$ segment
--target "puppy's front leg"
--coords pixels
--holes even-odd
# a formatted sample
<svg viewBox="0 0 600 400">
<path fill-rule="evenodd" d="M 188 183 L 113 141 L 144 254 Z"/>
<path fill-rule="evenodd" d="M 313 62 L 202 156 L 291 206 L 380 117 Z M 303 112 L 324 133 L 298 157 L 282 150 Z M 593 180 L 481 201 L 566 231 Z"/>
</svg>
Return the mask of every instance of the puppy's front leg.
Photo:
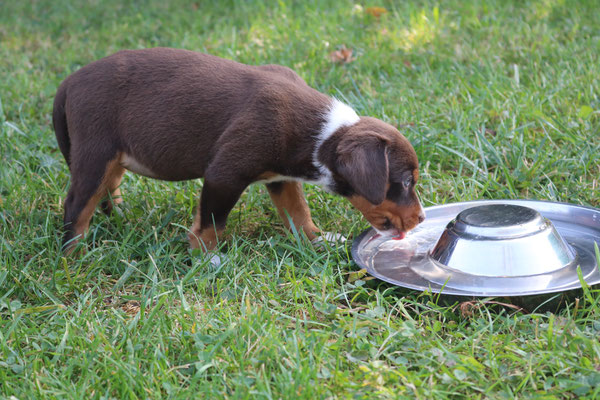
<svg viewBox="0 0 600 400">
<path fill-rule="evenodd" d="M 286 182 L 275 182 L 266 185 L 272 200 L 277 209 L 279 214 L 287 228 L 291 229 L 289 218 L 291 218 L 292 222 L 297 229 L 302 229 L 310 241 L 316 238 L 315 233 L 320 231 L 314 224 L 311 217 L 310 210 L 304 197 L 302 186 L 301 182 L 289 181 Z"/>
<path fill-rule="evenodd" d="M 247 185 L 240 182 L 217 182 L 205 177 L 204 184 L 201 195 L 200 203 L 196 215 L 194 223 L 188 236 L 191 248 L 198 248 L 208 251 L 212 250 L 217 246 L 219 237 L 225 229 L 227 217 L 232 209 L 235 205 Z"/>
</svg>

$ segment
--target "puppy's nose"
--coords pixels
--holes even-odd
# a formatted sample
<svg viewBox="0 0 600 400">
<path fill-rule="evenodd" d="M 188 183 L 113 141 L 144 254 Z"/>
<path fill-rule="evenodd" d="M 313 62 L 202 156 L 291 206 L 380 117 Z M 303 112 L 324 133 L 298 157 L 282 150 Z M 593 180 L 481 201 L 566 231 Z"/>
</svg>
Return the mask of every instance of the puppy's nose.
<svg viewBox="0 0 600 400">
<path fill-rule="evenodd" d="M 419 223 L 422 223 L 425 219 L 425 213 L 423 209 L 421 209 L 421 211 L 418 216 Z"/>
</svg>

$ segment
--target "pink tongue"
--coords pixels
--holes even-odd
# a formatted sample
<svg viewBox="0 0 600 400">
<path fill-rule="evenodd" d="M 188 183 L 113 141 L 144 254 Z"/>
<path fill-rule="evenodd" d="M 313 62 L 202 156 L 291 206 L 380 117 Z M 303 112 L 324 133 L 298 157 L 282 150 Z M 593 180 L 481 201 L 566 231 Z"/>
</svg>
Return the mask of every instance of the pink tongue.
<svg viewBox="0 0 600 400">
<path fill-rule="evenodd" d="M 399 234 L 398 235 L 393 237 L 392 239 L 395 240 L 401 240 L 405 238 L 406 237 L 406 233 L 404 232 L 399 232 Z"/>
</svg>

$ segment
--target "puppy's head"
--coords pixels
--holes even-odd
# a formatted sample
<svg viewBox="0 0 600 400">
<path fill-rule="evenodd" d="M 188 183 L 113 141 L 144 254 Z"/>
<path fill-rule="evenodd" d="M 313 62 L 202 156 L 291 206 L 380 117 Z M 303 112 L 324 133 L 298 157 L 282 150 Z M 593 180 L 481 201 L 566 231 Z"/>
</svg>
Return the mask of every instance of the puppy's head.
<svg viewBox="0 0 600 400">
<path fill-rule="evenodd" d="M 347 128 L 337 144 L 334 174 L 336 180 L 345 182 L 349 188 L 347 191 L 349 200 L 365 217 L 373 227 L 383 234 L 403 237 L 405 233 L 424 220 L 425 215 L 414 188 L 418 179 L 418 160 L 414 149 L 408 140 L 394 127 L 374 118 L 362 117 L 357 123 Z"/>
</svg>

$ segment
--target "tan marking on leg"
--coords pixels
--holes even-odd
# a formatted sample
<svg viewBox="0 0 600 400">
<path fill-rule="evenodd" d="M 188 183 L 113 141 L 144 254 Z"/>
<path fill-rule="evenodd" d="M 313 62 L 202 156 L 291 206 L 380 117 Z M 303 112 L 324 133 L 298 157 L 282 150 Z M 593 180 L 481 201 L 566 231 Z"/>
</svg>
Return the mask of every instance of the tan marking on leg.
<svg viewBox="0 0 600 400">
<path fill-rule="evenodd" d="M 193 249 L 198 249 L 208 251 L 215 249 L 218 244 L 218 239 L 223 233 L 224 229 L 218 229 L 213 226 L 200 230 L 199 211 L 197 214 L 197 221 L 195 221 L 188 236 L 190 243 L 190 247 Z"/>
<path fill-rule="evenodd" d="M 198 206 L 195 215 L 193 224 L 188 234 L 188 238 L 190 243 L 190 247 L 193 249 L 199 248 L 202 249 L 202 246 L 199 240 L 201 236 L 201 225 L 200 206 Z"/>
<path fill-rule="evenodd" d="M 121 196 L 121 191 L 118 187 L 112 191 L 111 196 L 112 202 L 114 205 L 118 205 L 123 203 L 123 200 Z"/>
<path fill-rule="evenodd" d="M 74 236 L 80 235 L 83 236 L 87 231 L 92 216 L 99 201 L 109 193 L 109 182 L 113 183 L 120 179 L 124 171 L 123 168 L 119 164 L 119 157 L 116 158 L 108 163 L 102 180 L 98 188 L 92 197 L 88 201 L 86 205 L 79 215 L 74 226 Z"/>
<path fill-rule="evenodd" d="M 283 182 L 281 191 L 276 192 L 269 190 L 269 194 L 281 217 L 286 227 L 290 229 L 289 217 L 291 217 L 293 223 L 296 229 L 302 229 L 310 241 L 317 237 L 315 233 L 320 231 L 314 224 L 311 217 L 310 211 L 303 194 L 302 185 L 300 182 Z"/>
<path fill-rule="evenodd" d="M 107 181 L 107 186 L 109 195 L 102 203 L 102 209 L 105 214 L 110 215 L 112 211 L 114 205 L 118 205 L 124 202 L 121 197 L 121 192 L 119 186 L 121 182 L 126 170 L 121 166 L 116 166 L 115 170 L 113 175 L 109 177 L 110 181 Z"/>
<path fill-rule="evenodd" d="M 205 251 L 213 250 L 217 246 L 219 237 L 222 236 L 224 229 L 219 229 L 211 226 L 202 230 L 201 225 L 200 207 L 199 205 L 195 215 L 194 222 L 188 234 L 191 249 L 199 249 Z"/>
<path fill-rule="evenodd" d="M 111 178 L 111 179 L 107 184 L 108 189 L 110 192 L 111 199 L 113 204 L 117 205 L 122 203 L 123 201 L 121 197 L 121 192 L 119 187 L 121 183 L 123 177 L 125 173 L 125 168 L 121 167 L 115 167 L 120 169 L 120 171 L 115 171 L 115 174 Z"/>
</svg>

